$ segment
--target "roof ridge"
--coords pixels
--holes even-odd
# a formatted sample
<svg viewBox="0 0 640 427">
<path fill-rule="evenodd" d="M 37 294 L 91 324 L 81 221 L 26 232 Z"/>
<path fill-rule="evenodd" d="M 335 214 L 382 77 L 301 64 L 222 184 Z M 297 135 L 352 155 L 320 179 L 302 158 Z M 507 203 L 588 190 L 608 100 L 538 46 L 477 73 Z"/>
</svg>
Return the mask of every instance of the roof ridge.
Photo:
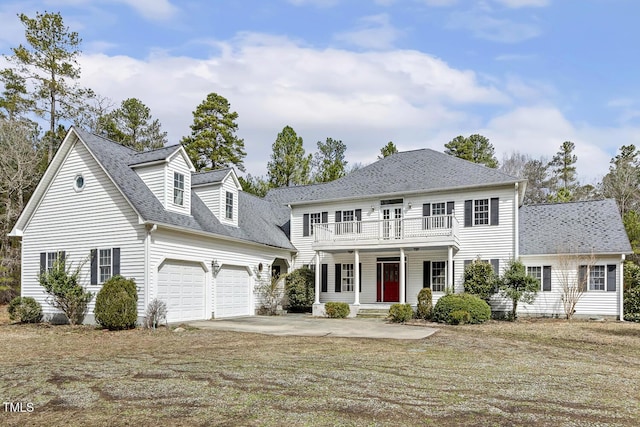
<svg viewBox="0 0 640 427">
<path fill-rule="evenodd" d="M 530 207 L 545 206 L 568 205 L 576 204 L 581 203 L 591 203 L 595 202 L 616 201 L 612 198 L 601 198 L 603 199 L 581 200 L 576 200 L 564 202 L 537 203 L 533 204 L 524 204 L 523 207 Z"/>
<path fill-rule="evenodd" d="M 231 170 L 234 168 L 232 167 L 224 167 L 226 168 L 215 169 L 207 171 L 193 172 L 192 175 L 196 175 L 209 173 L 218 172 L 226 170 Z"/>
</svg>

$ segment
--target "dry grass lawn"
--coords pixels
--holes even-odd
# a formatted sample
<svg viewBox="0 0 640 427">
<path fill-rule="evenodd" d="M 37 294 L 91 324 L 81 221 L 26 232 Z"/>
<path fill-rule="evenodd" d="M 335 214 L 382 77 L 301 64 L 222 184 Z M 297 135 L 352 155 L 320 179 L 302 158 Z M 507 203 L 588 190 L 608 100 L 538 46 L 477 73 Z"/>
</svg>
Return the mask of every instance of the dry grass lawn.
<svg viewBox="0 0 640 427">
<path fill-rule="evenodd" d="M 154 332 L 142 330 L 106 332 L 89 327 L 9 325 L 5 314 L 0 314 L 0 395 L 3 401 L 33 403 L 33 413 L 8 413 L 0 406 L 0 425 L 130 426 L 189 425 L 259 426 L 263 425 L 470 426 L 640 426 L 640 325 L 625 323 L 568 322 L 556 320 L 526 320 L 513 323 L 493 322 L 478 326 L 444 327 L 428 340 L 410 341 L 305 337 L 280 337 L 241 333 L 195 330 L 178 333 L 164 329 Z"/>
</svg>

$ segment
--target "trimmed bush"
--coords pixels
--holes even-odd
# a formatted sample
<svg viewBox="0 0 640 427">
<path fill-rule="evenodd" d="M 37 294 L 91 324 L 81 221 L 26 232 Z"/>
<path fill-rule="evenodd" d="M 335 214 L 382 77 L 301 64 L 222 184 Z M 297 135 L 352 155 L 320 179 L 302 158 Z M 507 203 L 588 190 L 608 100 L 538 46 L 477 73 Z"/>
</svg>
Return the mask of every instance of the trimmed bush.
<svg viewBox="0 0 640 427">
<path fill-rule="evenodd" d="M 451 323 L 455 325 L 456 324 L 461 324 L 470 323 L 471 321 L 471 315 L 468 311 L 462 310 L 456 310 L 451 313 Z"/>
<path fill-rule="evenodd" d="M 490 263 L 477 259 L 465 267 L 464 272 L 464 292 L 475 295 L 488 302 L 493 294 L 496 292 L 496 276 Z"/>
<path fill-rule="evenodd" d="M 9 316 L 12 321 L 17 321 L 21 323 L 39 323 L 42 319 L 43 314 L 41 305 L 32 297 L 17 297 L 10 301 L 8 308 L 8 312 Z"/>
<path fill-rule="evenodd" d="M 328 318 L 346 318 L 350 313 L 350 308 L 348 304 L 343 302 L 326 302 L 325 305 L 325 312 Z"/>
<path fill-rule="evenodd" d="M 288 303 L 287 309 L 292 312 L 310 312 L 314 302 L 315 280 L 314 273 L 308 267 L 302 267 L 289 274 L 286 278 L 286 292 Z"/>
<path fill-rule="evenodd" d="M 63 257 L 58 257 L 51 270 L 40 274 L 38 279 L 40 284 L 48 295 L 47 302 L 64 313 L 71 325 L 75 325 L 82 324 L 87 311 L 87 307 L 89 303 L 93 298 L 93 293 L 86 291 L 80 283 L 80 275 L 81 265 L 77 266 L 72 272 L 72 265 L 66 266 L 65 262 Z"/>
<path fill-rule="evenodd" d="M 414 316 L 414 312 L 410 304 L 392 304 L 389 310 L 389 314 L 388 318 L 393 322 L 398 323 L 404 323 L 409 320 L 411 320 Z"/>
<path fill-rule="evenodd" d="M 629 289 L 624 292 L 624 320 L 636 322 L 640 322 L 640 286 L 636 286 Z"/>
<path fill-rule="evenodd" d="M 468 322 L 473 324 L 482 323 L 491 318 L 491 310 L 487 302 L 476 296 L 466 293 L 460 294 L 451 294 L 441 297 L 436 304 L 433 311 L 433 320 L 441 323 L 454 324 L 461 319 L 466 320 L 466 315 L 458 313 L 455 320 L 452 316 L 453 312 L 464 311 L 468 312 L 470 317 Z"/>
<path fill-rule="evenodd" d="M 417 307 L 416 318 L 421 319 L 429 320 L 432 316 L 433 307 L 432 296 L 432 292 L 430 288 L 422 288 L 418 294 L 417 301 Z"/>
<path fill-rule="evenodd" d="M 96 322 L 102 327 L 111 330 L 118 330 L 134 328 L 137 320 L 137 302 L 138 298 L 136 286 L 134 280 L 119 276 L 114 276 L 104 283 L 96 298 L 96 303 L 94 311 Z"/>
</svg>

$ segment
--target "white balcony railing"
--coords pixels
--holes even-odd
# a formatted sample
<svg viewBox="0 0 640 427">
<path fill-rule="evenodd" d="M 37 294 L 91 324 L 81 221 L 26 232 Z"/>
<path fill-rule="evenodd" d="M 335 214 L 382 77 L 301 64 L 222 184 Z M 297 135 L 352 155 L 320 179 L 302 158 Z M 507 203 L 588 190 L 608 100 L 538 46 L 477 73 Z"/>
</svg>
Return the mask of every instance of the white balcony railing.
<svg viewBox="0 0 640 427">
<path fill-rule="evenodd" d="M 435 237 L 456 237 L 458 230 L 458 223 L 454 215 L 437 216 L 369 221 L 359 221 L 322 224 L 313 224 L 314 239 L 316 243 L 323 243 L 343 241 L 388 241 Z"/>
</svg>

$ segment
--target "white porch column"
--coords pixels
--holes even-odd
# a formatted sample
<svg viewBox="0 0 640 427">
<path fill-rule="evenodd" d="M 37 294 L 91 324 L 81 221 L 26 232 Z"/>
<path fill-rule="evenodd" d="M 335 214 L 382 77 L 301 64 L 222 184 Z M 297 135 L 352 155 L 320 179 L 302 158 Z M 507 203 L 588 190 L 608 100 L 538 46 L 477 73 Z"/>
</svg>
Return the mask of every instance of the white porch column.
<svg viewBox="0 0 640 427">
<path fill-rule="evenodd" d="M 405 278 L 405 253 L 403 248 L 401 248 L 400 251 L 399 275 L 400 279 L 400 304 L 406 304 L 405 285 L 406 287 Z"/>
<path fill-rule="evenodd" d="M 360 261 L 359 256 L 359 251 L 354 249 L 354 305 L 360 305 L 360 291 L 359 287 L 360 281 L 360 272 L 359 265 Z"/>
<path fill-rule="evenodd" d="M 619 285 L 617 288 L 619 295 L 619 320 L 624 322 L 624 297 L 623 295 L 624 291 L 624 287 L 623 283 L 624 279 L 624 268 L 625 254 L 622 254 L 621 256 L 619 276 Z"/>
<path fill-rule="evenodd" d="M 453 277 L 454 273 L 453 268 L 453 250 L 452 246 L 448 246 L 448 252 L 447 273 L 447 289 L 449 289 L 453 294 L 454 290 Z"/>
<path fill-rule="evenodd" d="M 314 304 L 319 304 L 320 302 L 320 283 L 321 279 L 320 275 L 321 273 L 320 256 L 320 252 L 316 250 L 315 261 L 315 293 L 314 291 L 315 297 Z"/>
</svg>

